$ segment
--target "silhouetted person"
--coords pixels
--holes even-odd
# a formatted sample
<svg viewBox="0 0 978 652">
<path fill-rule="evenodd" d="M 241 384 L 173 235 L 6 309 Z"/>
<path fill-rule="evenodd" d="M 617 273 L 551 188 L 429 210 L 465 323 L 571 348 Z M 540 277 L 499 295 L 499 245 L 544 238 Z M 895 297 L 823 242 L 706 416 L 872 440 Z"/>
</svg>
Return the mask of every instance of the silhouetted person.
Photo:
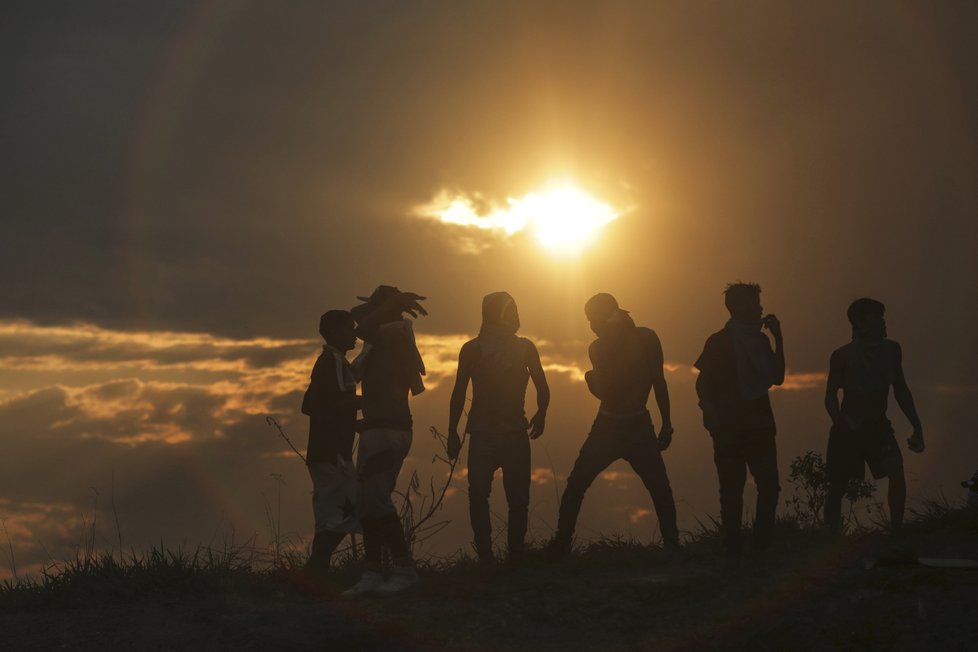
<svg viewBox="0 0 978 652">
<path fill-rule="evenodd" d="M 734 283 L 725 290 L 725 304 L 731 316 L 725 327 L 708 338 L 695 366 L 700 372 L 696 382 L 696 389 L 706 428 L 713 439 L 714 459 L 718 474 L 724 544 L 729 562 L 738 565 L 742 552 L 741 532 L 744 490 L 748 468 L 754 479 L 757 491 L 753 543 L 754 551 L 761 554 L 771 546 L 780 486 L 775 438 L 776 428 L 768 392 L 770 386 L 783 384 L 785 372 L 783 341 L 779 320 L 773 315 L 763 316 L 759 286 L 752 283 Z M 769 339 L 761 332 L 762 326 L 770 331 L 775 343 L 773 351 Z"/>
<path fill-rule="evenodd" d="M 371 592 L 396 593 L 418 584 L 418 577 L 407 540 L 391 496 L 404 460 L 411 448 L 413 420 L 408 404 L 408 394 L 417 395 L 423 391 L 424 366 L 416 345 L 411 322 L 403 317 L 404 313 L 427 314 L 417 301 L 425 298 L 390 286 L 379 286 L 369 298 L 357 297 L 366 302 L 352 310 L 358 324 L 357 335 L 365 342 L 362 352 L 354 362 L 354 370 L 362 380 L 362 419 L 357 459 L 360 488 L 358 503 L 365 553 L 365 570 L 359 582 L 344 595 L 357 595 Z M 385 582 L 382 572 L 383 549 L 389 548 L 394 568 L 390 578 Z"/>
<path fill-rule="evenodd" d="M 907 441 L 909 449 L 918 453 L 924 450 L 923 432 L 902 367 L 902 350 L 897 342 L 887 339 L 884 303 L 868 298 L 860 298 L 849 306 L 847 316 L 852 328 L 852 340 L 831 354 L 825 401 L 826 408 L 834 424 L 830 432 L 826 461 L 826 471 L 830 485 L 824 511 L 826 527 L 836 531 L 841 528 L 841 503 L 850 479 L 863 479 L 867 463 L 875 479 L 888 478 L 888 500 L 891 528 L 896 531 L 902 526 L 906 497 L 906 485 L 902 455 L 886 413 L 890 386 L 899 406 L 914 428 L 913 434 Z M 839 389 L 844 393 L 841 407 L 838 398 Z"/>
<path fill-rule="evenodd" d="M 665 545 L 670 548 L 678 547 L 679 541 L 674 500 L 661 453 L 671 442 L 673 434 L 668 391 L 663 371 L 664 358 L 660 341 L 654 330 L 636 326 L 627 311 L 621 310 L 612 294 L 600 293 L 587 300 L 585 311 L 592 330 L 598 337 L 588 349 L 592 368 L 586 375 L 587 388 L 601 401 L 598 413 L 568 479 L 560 504 L 557 532 L 551 545 L 554 552 L 563 553 L 570 549 L 577 519 L 585 493 L 596 477 L 614 461 L 622 458 L 629 463 L 645 485 L 653 501 Z M 652 388 L 663 422 L 661 432 L 657 440 L 647 404 Z"/>
<path fill-rule="evenodd" d="M 527 528 L 531 465 L 529 440 L 543 435 L 550 393 L 537 349 L 530 340 L 516 335 L 520 325 L 516 303 L 507 292 L 497 292 L 485 296 L 482 305 L 482 326 L 478 337 L 465 343 L 460 352 L 456 380 L 450 403 L 448 453 L 451 459 L 457 459 L 461 447 L 458 426 L 464 407 L 468 384 L 471 379 L 473 390 L 472 404 L 467 417 L 466 430 L 471 436 L 468 461 L 469 507 L 477 554 L 481 561 L 493 561 L 489 497 L 496 469 L 502 468 L 504 488 L 508 504 L 508 551 L 511 559 L 518 558 L 523 552 Z M 524 410 L 525 393 L 530 377 L 534 382 L 537 398 L 537 412 L 528 423 Z"/>
<path fill-rule="evenodd" d="M 355 379 L 345 354 L 356 345 L 355 324 L 351 313 L 341 310 L 331 310 L 321 316 L 319 330 L 326 343 L 312 370 L 310 383 L 303 399 L 302 412 L 310 417 L 310 425 L 306 461 L 313 485 L 312 499 L 315 524 L 315 533 L 306 570 L 316 576 L 328 569 L 331 555 L 346 535 L 359 530 L 354 501 L 358 492 L 356 471 L 351 460 L 358 404 Z"/>
</svg>

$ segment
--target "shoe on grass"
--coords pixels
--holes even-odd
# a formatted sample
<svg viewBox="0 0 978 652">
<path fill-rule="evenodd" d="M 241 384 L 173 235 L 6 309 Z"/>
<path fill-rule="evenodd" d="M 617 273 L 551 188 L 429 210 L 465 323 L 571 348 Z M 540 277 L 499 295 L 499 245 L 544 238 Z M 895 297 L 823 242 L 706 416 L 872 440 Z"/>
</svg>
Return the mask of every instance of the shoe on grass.
<svg viewBox="0 0 978 652">
<path fill-rule="evenodd" d="M 403 592 L 417 586 L 420 581 L 416 568 L 413 566 L 395 566 L 394 570 L 390 578 L 374 591 L 379 595 L 391 595 Z"/>
<path fill-rule="evenodd" d="M 345 597 L 355 597 L 375 592 L 385 584 L 384 576 L 379 572 L 373 571 L 365 571 L 358 582 L 352 587 L 341 594 Z"/>
</svg>

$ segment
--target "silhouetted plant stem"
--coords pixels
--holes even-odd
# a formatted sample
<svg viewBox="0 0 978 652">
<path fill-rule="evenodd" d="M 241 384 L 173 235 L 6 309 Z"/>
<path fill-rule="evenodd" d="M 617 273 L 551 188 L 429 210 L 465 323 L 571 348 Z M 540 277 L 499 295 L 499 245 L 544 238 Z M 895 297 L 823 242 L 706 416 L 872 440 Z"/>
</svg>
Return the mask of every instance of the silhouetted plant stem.
<svg viewBox="0 0 978 652">
<path fill-rule="evenodd" d="M 265 419 L 268 424 L 276 429 L 280 435 L 286 442 L 289 446 L 300 458 L 305 463 L 307 458 L 298 450 L 287 435 L 282 427 L 274 417 L 270 415 L 266 415 Z"/>
</svg>

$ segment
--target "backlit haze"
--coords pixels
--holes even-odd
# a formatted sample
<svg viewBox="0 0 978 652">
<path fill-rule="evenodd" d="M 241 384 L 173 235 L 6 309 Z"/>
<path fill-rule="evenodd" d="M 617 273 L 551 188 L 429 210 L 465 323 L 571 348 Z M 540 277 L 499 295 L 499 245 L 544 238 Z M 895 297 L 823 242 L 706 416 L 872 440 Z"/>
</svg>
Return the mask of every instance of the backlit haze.
<svg viewBox="0 0 978 652">
<path fill-rule="evenodd" d="M 381 282 L 424 294 L 430 315 L 414 325 L 429 372 L 426 392 L 413 400 L 415 442 L 403 481 L 416 469 L 424 487 L 445 477 L 429 427 L 445 428 L 458 348 L 479 330 L 482 296 L 506 289 L 518 302 L 522 330 L 540 349 L 554 394 L 545 435 L 532 445 L 531 537 L 551 537 L 559 493 L 598 406 L 583 384 L 590 334 L 582 305 L 595 292 L 612 292 L 639 324 L 656 329 L 664 345 L 676 438 L 665 457 L 684 530 L 719 512 L 711 448 L 696 405 L 692 365 L 706 337 L 726 322 L 721 291 L 732 280 L 760 282 L 762 304 L 783 321 L 788 367 L 786 385 L 773 393 L 784 498 L 788 463 L 806 450 L 824 451 L 829 423 L 822 404 L 828 355 L 851 336 L 844 309 L 860 295 L 886 302 L 889 335 L 903 344 L 905 369 L 923 421 L 928 450 L 920 457 L 905 451 L 912 502 L 942 490 L 953 500 L 978 466 L 978 345 L 978 8 L 966 3 L 385 2 L 347 3 L 170 2 L 5 3 L 0 15 L 2 237 L 0 243 L 0 516 L 20 573 L 75 553 L 96 514 L 99 548 L 213 545 L 270 538 L 269 505 L 292 540 L 309 542 L 311 485 L 302 463 L 264 419 L 273 414 L 301 449 L 307 437 L 299 402 L 321 344 L 316 328 L 322 311 L 350 306 Z M 579 536 L 658 537 L 651 501 L 627 464 L 619 461 L 600 476 L 584 501 Z M 457 478 L 442 512 L 453 523 L 420 551 L 444 555 L 469 546 L 465 479 Z M 901 443 L 911 429 L 892 401 L 890 415 Z M 498 478 L 492 509 L 506 513 Z"/>
</svg>

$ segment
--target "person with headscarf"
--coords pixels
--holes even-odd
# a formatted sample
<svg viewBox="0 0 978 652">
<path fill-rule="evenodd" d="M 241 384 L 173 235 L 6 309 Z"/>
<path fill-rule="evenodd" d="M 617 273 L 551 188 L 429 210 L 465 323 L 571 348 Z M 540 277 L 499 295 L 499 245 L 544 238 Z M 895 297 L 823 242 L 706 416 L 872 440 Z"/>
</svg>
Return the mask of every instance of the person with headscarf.
<svg viewBox="0 0 978 652">
<path fill-rule="evenodd" d="M 923 431 L 902 367 L 902 349 L 898 343 L 887 338 L 884 303 L 868 298 L 860 298 L 849 306 L 847 316 L 852 328 L 852 340 L 832 353 L 824 403 L 833 423 L 829 437 L 826 459 L 826 473 L 829 484 L 824 510 L 825 527 L 837 532 L 841 529 L 841 504 L 850 481 L 864 478 L 867 464 L 875 479 L 888 478 L 888 500 L 891 530 L 898 531 L 902 525 L 907 491 L 902 454 L 895 438 L 893 427 L 886 414 L 890 386 L 898 404 L 914 429 L 907 443 L 910 450 L 917 453 L 924 451 Z M 839 389 L 844 393 L 841 406 L 838 399 Z"/>
<path fill-rule="evenodd" d="M 597 476 L 616 460 L 623 459 L 629 463 L 649 492 L 656 512 L 665 547 L 675 550 L 680 545 L 675 503 L 661 452 L 670 446 L 673 434 L 669 395 L 663 369 L 664 359 L 661 343 L 655 331 L 644 327 L 637 327 L 627 311 L 620 309 L 617 301 L 611 294 L 601 293 L 590 298 L 585 306 L 585 313 L 597 338 L 588 348 L 592 369 L 584 375 L 589 390 L 600 402 L 597 416 L 575 462 L 560 501 L 557 531 L 550 547 L 552 554 L 565 554 L 570 550 L 576 523 L 585 493 Z M 662 420 L 661 430 L 657 439 L 647 403 L 653 389 Z"/>
<path fill-rule="evenodd" d="M 723 328 L 710 336 L 694 366 L 699 370 L 696 387 L 705 427 L 713 439 L 714 459 L 718 475 L 723 537 L 728 563 L 732 567 L 739 566 L 743 550 L 741 531 L 743 515 L 743 496 L 748 468 L 752 475 L 757 489 L 754 529 L 752 543 L 755 554 L 762 555 L 771 547 L 780 486 L 775 438 L 776 425 L 768 393 L 769 388 L 784 383 L 785 357 L 780 323 L 774 315 L 763 316 L 759 284 L 739 282 L 726 286 L 724 303 L 731 316 Z M 769 329 L 775 344 L 773 351 L 769 339 L 762 331 L 762 327 Z"/>
<path fill-rule="evenodd" d="M 469 507 L 476 551 L 480 561 L 492 563 L 493 559 L 489 498 L 495 471 L 501 468 L 508 507 L 508 552 L 511 560 L 517 559 L 523 554 L 527 529 L 531 468 L 530 441 L 543 435 L 550 393 L 538 351 L 532 341 L 516 334 L 521 324 L 515 300 L 507 292 L 496 292 L 485 296 L 482 305 L 482 325 L 478 337 L 466 342 L 460 350 L 456 380 L 450 402 L 448 453 L 452 461 L 458 458 L 462 444 L 457 428 L 464 410 L 467 389 L 471 380 L 473 394 L 465 431 L 471 436 L 468 459 Z M 524 411 L 525 395 L 529 379 L 533 380 L 537 398 L 537 413 L 528 421 Z"/>
<path fill-rule="evenodd" d="M 360 436 L 356 464 L 359 480 L 357 507 L 363 535 L 365 570 L 357 584 L 343 594 L 353 596 L 369 593 L 392 594 L 406 590 L 418 584 L 419 580 L 408 541 L 392 499 L 398 476 L 412 443 L 413 422 L 407 397 L 423 392 L 424 364 L 416 345 L 411 321 L 404 317 L 405 313 L 413 316 L 428 314 L 419 303 L 425 297 L 382 284 L 368 297 L 358 297 L 363 303 L 350 310 L 357 322 L 357 334 L 365 343 L 353 364 L 353 372 L 362 382 L 362 420 L 358 425 Z M 389 578 L 385 579 L 382 564 L 384 549 L 389 550 L 393 568 Z"/>
<path fill-rule="evenodd" d="M 359 531 L 355 508 L 357 492 L 357 477 L 352 458 L 358 402 L 356 383 L 346 355 L 356 344 L 355 323 L 351 314 L 343 310 L 329 310 L 321 316 L 319 330 L 326 343 L 312 370 L 309 386 L 303 397 L 302 410 L 310 419 L 309 437 L 305 459 L 313 484 L 313 507 L 315 531 L 305 571 L 319 580 L 329 567 L 331 555 L 346 535 Z"/>
</svg>

